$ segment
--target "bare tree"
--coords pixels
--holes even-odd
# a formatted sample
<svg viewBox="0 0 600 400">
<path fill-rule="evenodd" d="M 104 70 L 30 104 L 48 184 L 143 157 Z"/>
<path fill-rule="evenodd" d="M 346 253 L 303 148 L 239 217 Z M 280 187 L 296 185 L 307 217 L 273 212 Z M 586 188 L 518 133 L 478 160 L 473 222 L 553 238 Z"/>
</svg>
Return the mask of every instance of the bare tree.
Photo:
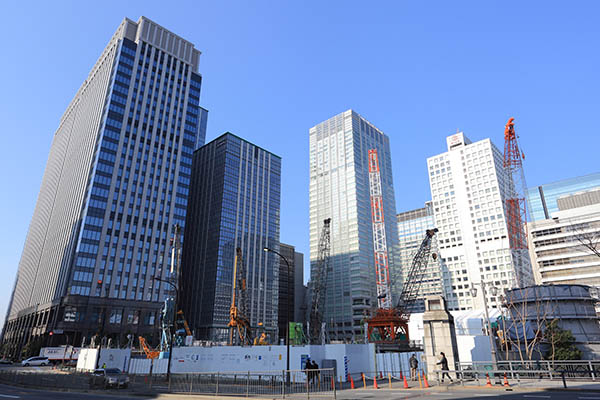
<svg viewBox="0 0 600 400">
<path fill-rule="evenodd" d="M 549 296 L 545 296 L 541 293 L 542 287 L 532 286 L 534 287 L 527 287 L 507 293 L 505 299 L 504 306 L 507 310 L 508 318 L 503 321 L 506 360 L 509 360 L 509 349 L 516 350 L 521 362 L 533 360 L 536 353 L 541 359 L 542 355 L 540 344 L 545 340 L 544 331 L 548 322 L 554 315 L 555 303 L 551 300 Z"/>
<path fill-rule="evenodd" d="M 579 243 L 579 247 L 583 250 L 599 257 L 600 257 L 600 226 L 595 226 L 590 223 L 576 223 L 578 224 L 573 224 L 567 227 L 567 231 L 568 230 L 575 232 L 574 236 L 575 240 Z"/>
</svg>

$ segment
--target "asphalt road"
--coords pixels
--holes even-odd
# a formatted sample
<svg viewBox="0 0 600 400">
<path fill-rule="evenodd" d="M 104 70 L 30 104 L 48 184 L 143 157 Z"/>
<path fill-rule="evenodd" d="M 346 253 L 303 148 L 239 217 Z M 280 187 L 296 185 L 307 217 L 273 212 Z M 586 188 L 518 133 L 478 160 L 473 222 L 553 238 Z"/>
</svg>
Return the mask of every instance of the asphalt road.
<svg viewBox="0 0 600 400">
<path fill-rule="evenodd" d="M 120 395 L 118 396 L 101 394 L 60 392 L 54 391 L 29 389 L 4 385 L 0 385 L 0 400 L 9 399 L 43 400 L 74 400 L 78 399 L 87 400 L 111 400 L 129 398 L 142 399 L 153 399 L 157 397 L 132 396 L 126 396 Z"/>
</svg>

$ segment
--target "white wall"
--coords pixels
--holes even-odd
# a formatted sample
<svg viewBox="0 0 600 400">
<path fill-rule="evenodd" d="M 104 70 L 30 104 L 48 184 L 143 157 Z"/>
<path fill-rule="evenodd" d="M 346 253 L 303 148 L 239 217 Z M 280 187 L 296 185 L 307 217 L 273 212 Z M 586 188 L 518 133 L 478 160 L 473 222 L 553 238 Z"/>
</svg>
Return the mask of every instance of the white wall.
<svg viewBox="0 0 600 400">
<path fill-rule="evenodd" d="M 85 348 L 80 350 L 79 356 L 77 362 L 76 371 L 93 371 L 96 367 L 96 362 L 98 358 L 98 349 L 93 349 Z"/>
<path fill-rule="evenodd" d="M 113 349 L 103 348 L 100 352 L 98 363 L 98 367 L 102 368 L 105 363 L 107 368 L 117 368 L 123 371 L 128 371 L 129 367 L 129 361 L 131 357 L 131 349 Z"/>
<path fill-rule="evenodd" d="M 218 372 L 277 371 L 286 369 L 286 346 L 256 346 L 250 347 L 230 346 L 208 347 L 181 347 L 173 349 L 172 372 L 177 373 L 210 372 Z M 351 374 L 375 370 L 375 349 L 374 344 L 331 344 L 324 345 L 290 346 L 290 370 L 299 370 L 303 368 L 302 360 L 308 357 L 322 367 L 324 359 L 335 359 L 337 364 L 337 375 L 345 381 L 346 373 Z M 135 368 L 143 368 L 137 364 L 137 360 Z"/>
<path fill-rule="evenodd" d="M 151 364 L 151 360 L 146 358 L 141 359 L 139 358 L 131 358 L 129 364 L 129 374 L 149 374 Z M 168 363 L 168 359 L 166 358 L 164 359 L 155 359 L 152 368 L 152 374 L 166 374 L 167 370 Z"/>
</svg>

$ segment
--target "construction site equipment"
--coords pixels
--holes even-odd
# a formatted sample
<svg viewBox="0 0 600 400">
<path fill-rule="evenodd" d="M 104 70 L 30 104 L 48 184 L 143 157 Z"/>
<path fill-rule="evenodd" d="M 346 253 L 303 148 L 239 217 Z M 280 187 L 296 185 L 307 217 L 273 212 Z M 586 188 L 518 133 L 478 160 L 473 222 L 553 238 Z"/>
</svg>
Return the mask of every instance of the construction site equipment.
<svg viewBox="0 0 600 400">
<path fill-rule="evenodd" d="M 312 344 L 324 344 L 324 337 L 325 333 L 323 327 L 323 307 L 325 298 L 327 274 L 329 266 L 330 252 L 330 240 L 331 218 L 328 218 L 323 221 L 323 226 L 319 240 L 317 265 L 312 272 L 311 277 L 312 300 L 309 321 L 309 339 Z"/>
<path fill-rule="evenodd" d="M 176 338 L 175 336 L 177 346 L 184 346 L 186 337 L 191 337 L 192 333 L 186 320 L 183 311 L 179 310 L 176 315 L 176 326 L 175 330 Z"/>
<path fill-rule="evenodd" d="M 140 336 L 138 337 L 141 349 L 145 353 L 147 358 L 150 359 L 155 359 L 159 357 L 160 351 L 150 349 L 144 337 Z"/>
<path fill-rule="evenodd" d="M 390 282 L 387 245 L 384 215 L 381 181 L 377 149 L 372 149 L 368 151 L 369 159 L 369 170 L 370 196 L 372 216 L 372 224 L 374 251 L 376 278 L 376 285 L 378 304 L 379 308 L 386 309 L 390 309 L 392 305 Z"/>
<path fill-rule="evenodd" d="M 425 238 L 414 259 L 403 287 L 397 307 L 392 307 L 391 288 L 388 259 L 383 201 L 378 153 L 376 149 L 370 149 L 368 153 L 368 158 L 371 208 L 377 295 L 378 307 L 374 316 L 367 320 L 368 326 L 368 336 L 369 340 L 382 343 L 394 343 L 398 341 L 408 342 L 408 321 L 410 313 L 409 306 L 416 300 L 420 287 L 422 274 L 426 268 L 431 246 L 431 240 L 437 229 L 428 230 Z M 372 336 L 377 332 L 377 337 Z"/>
<path fill-rule="evenodd" d="M 396 307 L 389 309 L 378 309 L 373 317 L 368 320 L 368 337 L 370 341 L 384 343 L 409 342 L 408 327 L 412 303 L 417 299 L 421 283 L 421 277 L 427 267 L 429 257 L 435 260 L 437 259 L 437 253 L 431 253 L 431 243 L 434 236 L 438 229 L 428 229 L 424 238 L 412 262 L 409 272 L 405 281 Z M 372 336 L 376 332 L 378 333 L 377 337 Z"/>
<path fill-rule="evenodd" d="M 254 338 L 254 345 L 268 345 L 267 336 L 265 332 L 262 332 L 260 336 L 261 337 Z"/>
<path fill-rule="evenodd" d="M 503 193 L 505 205 L 505 214 L 507 226 L 509 243 L 514 266 L 513 285 L 517 287 L 523 287 L 532 283 L 532 278 L 527 276 L 526 271 L 530 270 L 527 237 L 527 213 L 528 205 L 527 186 L 523 166 L 524 154 L 518 144 L 518 136 L 515 131 L 514 124 L 514 118 L 511 117 L 505 126 L 504 168 L 508 176 L 505 180 Z"/>
<path fill-rule="evenodd" d="M 527 238 L 525 230 L 525 224 L 527 220 L 526 193 L 526 186 L 523 168 L 523 163 L 524 155 L 519 148 L 517 140 L 518 136 L 515 131 L 514 126 L 514 118 L 511 117 L 505 126 L 504 167 L 509 176 L 505 186 L 505 209 L 508 229 L 508 233 L 511 249 L 528 249 Z"/>
<path fill-rule="evenodd" d="M 250 317 L 248 313 L 247 302 L 246 270 L 243 260 L 241 248 L 237 247 L 234 262 L 232 301 L 230 309 L 230 322 L 227 324 L 230 329 L 229 344 L 233 346 L 237 342 L 242 345 L 252 345 L 252 332 L 250 324 Z M 237 335 L 235 335 L 234 331 L 237 331 Z"/>
</svg>

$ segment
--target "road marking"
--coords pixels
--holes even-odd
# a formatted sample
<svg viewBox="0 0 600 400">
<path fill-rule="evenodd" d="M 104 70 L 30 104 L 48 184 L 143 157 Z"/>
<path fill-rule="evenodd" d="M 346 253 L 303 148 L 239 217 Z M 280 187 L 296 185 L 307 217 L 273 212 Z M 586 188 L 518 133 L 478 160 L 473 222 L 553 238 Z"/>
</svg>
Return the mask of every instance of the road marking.
<svg viewBox="0 0 600 400">
<path fill-rule="evenodd" d="M 585 400 L 583 399 L 588 400 L 600 400 L 600 397 L 578 397 L 578 399 Z"/>
<path fill-rule="evenodd" d="M 550 398 L 550 396 L 548 395 L 523 395 L 523 397 L 534 398 Z"/>
<path fill-rule="evenodd" d="M 7 398 L 13 398 L 17 399 L 21 397 L 20 396 L 8 395 L 0 394 L 0 397 Z"/>
</svg>

